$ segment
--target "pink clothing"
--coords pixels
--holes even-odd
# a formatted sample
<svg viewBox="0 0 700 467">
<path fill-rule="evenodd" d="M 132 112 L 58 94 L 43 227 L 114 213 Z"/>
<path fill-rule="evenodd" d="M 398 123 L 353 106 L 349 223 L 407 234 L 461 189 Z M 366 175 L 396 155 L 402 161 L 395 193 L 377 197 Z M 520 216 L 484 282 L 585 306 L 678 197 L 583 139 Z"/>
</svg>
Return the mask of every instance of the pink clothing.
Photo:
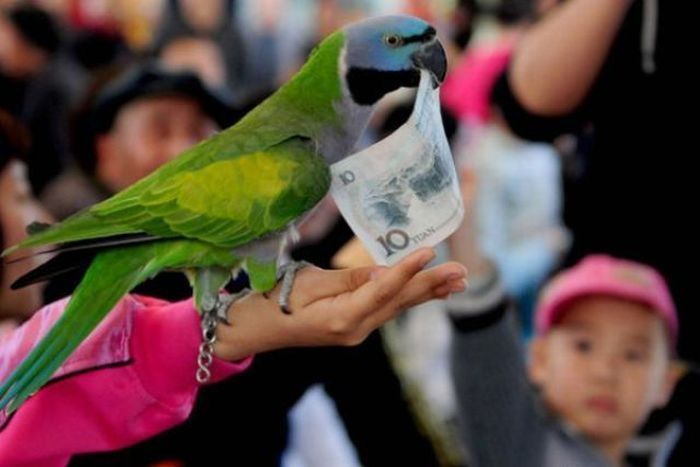
<svg viewBox="0 0 700 467">
<path fill-rule="evenodd" d="M 497 45 L 492 45 L 469 49 L 456 67 L 447 77 L 441 89 L 441 102 L 447 108 L 461 121 L 471 124 L 484 124 L 490 116 L 490 94 L 497 78 L 505 69 L 509 61 L 513 47 L 511 41 L 503 41 Z"/>
<path fill-rule="evenodd" d="M 184 421 L 191 412 L 198 388 L 195 378 L 196 358 L 201 338 L 199 319 L 191 300 L 173 303 L 140 296 L 126 296 L 60 368 L 48 385 L 27 400 L 8 420 L 4 413 L 0 414 L 0 466 L 64 466 L 73 454 L 118 449 L 152 436 Z M 10 333 L 0 337 L 0 380 L 4 380 L 63 312 L 67 299 L 46 306 L 21 327 Z M 250 357 L 235 364 L 215 359 L 212 365 L 212 382 L 246 370 L 251 361 Z"/>
<path fill-rule="evenodd" d="M 574 266 L 556 275 L 543 291 L 538 304 L 536 316 L 536 326 L 538 334 L 544 334 L 559 321 L 566 310 L 575 300 L 589 296 L 609 296 L 644 304 L 650 307 L 665 323 L 672 341 L 672 347 L 675 347 L 679 326 L 676 308 L 666 282 L 661 274 L 653 268 L 644 264 L 600 254 L 593 254 L 587 256 Z"/>
</svg>

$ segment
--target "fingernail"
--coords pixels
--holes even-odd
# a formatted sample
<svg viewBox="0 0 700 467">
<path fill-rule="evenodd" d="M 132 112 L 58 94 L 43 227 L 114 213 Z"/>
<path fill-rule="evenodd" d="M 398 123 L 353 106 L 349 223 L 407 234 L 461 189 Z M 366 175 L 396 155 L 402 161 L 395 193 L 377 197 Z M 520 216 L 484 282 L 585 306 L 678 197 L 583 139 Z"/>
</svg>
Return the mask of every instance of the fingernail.
<svg viewBox="0 0 700 467">
<path fill-rule="evenodd" d="M 462 280 L 451 282 L 449 284 L 449 288 L 450 292 L 454 293 L 455 292 L 461 292 L 465 290 L 466 290 L 467 285 L 466 280 L 462 279 Z"/>
</svg>

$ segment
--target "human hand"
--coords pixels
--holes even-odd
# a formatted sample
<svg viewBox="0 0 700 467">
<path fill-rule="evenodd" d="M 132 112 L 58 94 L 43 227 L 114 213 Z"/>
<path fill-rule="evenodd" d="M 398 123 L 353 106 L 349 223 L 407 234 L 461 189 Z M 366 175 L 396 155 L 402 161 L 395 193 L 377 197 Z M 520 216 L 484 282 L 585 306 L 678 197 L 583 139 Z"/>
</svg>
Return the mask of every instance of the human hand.
<svg viewBox="0 0 700 467">
<path fill-rule="evenodd" d="M 279 286 L 266 296 L 255 292 L 233 304 L 228 313 L 229 326 L 218 325 L 215 355 L 226 360 L 235 361 L 252 354 L 280 348 L 307 346 L 356 345 L 364 340 L 368 334 L 406 309 L 435 298 L 446 298 L 450 293 L 465 290 L 466 269 L 458 263 L 450 262 L 425 270 L 421 269 L 436 256 L 432 249 L 421 248 L 391 267 L 364 267 L 341 270 L 325 270 L 308 266 L 297 273 L 289 301 L 292 312 L 289 316 L 281 312 L 277 303 Z"/>
</svg>

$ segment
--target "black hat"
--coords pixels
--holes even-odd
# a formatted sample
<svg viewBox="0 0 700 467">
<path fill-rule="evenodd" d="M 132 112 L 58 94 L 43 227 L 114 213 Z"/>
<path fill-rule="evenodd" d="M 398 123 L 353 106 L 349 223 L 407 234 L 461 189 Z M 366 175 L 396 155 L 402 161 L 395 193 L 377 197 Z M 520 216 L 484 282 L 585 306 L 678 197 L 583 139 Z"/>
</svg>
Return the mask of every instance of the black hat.
<svg viewBox="0 0 700 467">
<path fill-rule="evenodd" d="M 180 95 L 190 97 L 200 104 L 202 110 L 214 120 L 222 129 L 233 123 L 237 117 L 230 94 L 222 89 L 215 90 L 208 87 L 193 73 L 168 71 L 154 64 L 138 65 L 126 71 L 107 84 L 97 96 L 95 103 L 90 113 L 96 134 L 106 132 L 111 128 L 120 109 L 126 104 L 139 98 L 162 95 Z"/>
<path fill-rule="evenodd" d="M 61 44 L 61 34 L 57 24 L 50 14 L 39 8 L 28 5 L 20 5 L 9 10 L 6 16 L 11 21 L 21 34 L 23 38 L 35 46 L 51 54 L 57 50 Z"/>
<path fill-rule="evenodd" d="M 233 105 L 233 99 L 226 90 L 215 90 L 208 87 L 193 73 L 167 71 L 153 62 L 132 66 L 115 74 L 113 70 L 105 76 L 97 75 L 97 79 L 74 115 L 72 129 L 72 140 L 74 156 L 80 167 L 88 174 L 94 174 L 96 163 L 96 157 L 94 153 L 94 141 L 97 135 L 108 132 L 112 127 L 116 117 L 122 107 L 133 100 L 149 96 L 168 95 L 176 95 L 187 96 L 199 103 L 203 111 L 215 121 L 222 128 L 228 127 L 240 117 L 240 113 Z"/>
</svg>

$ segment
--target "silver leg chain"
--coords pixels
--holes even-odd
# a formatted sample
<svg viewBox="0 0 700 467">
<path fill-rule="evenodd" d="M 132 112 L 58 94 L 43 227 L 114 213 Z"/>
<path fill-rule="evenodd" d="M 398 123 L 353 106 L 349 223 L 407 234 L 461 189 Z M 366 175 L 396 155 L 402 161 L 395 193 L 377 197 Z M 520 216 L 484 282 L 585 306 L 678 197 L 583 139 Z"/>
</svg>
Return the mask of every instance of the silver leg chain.
<svg viewBox="0 0 700 467">
<path fill-rule="evenodd" d="M 202 322 L 201 320 L 203 342 L 199 345 L 199 352 L 197 360 L 198 368 L 196 372 L 196 379 L 198 383 L 203 384 L 209 381 L 211 377 L 211 371 L 209 368 L 213 361 L 213 347 L 216 340 L 216 327 L 217 323 L 216 312 L 216 307 L 214 309 L 205 313 L 202 317 Z"/>
<path fill-rule="evenodd" d="M 227 312 L 232 303 L 242 297 L 250 293 L 250 289 L 245 289 L 235 294 L 221 293 L 218 297 L 215 307 L 202 315 L 201 324 L 203 341 L 199 347 L 199 352 L 197 360 L 198 368 L 195 375 L 198 383 L 203 384 L 208 382 L 211 377 L 211 372 L 210 367 L 213 361 L 214 344 L 216 341 L 216 326 L 220 323 L 229 324 L 227 320 Z"/>
</svg>

